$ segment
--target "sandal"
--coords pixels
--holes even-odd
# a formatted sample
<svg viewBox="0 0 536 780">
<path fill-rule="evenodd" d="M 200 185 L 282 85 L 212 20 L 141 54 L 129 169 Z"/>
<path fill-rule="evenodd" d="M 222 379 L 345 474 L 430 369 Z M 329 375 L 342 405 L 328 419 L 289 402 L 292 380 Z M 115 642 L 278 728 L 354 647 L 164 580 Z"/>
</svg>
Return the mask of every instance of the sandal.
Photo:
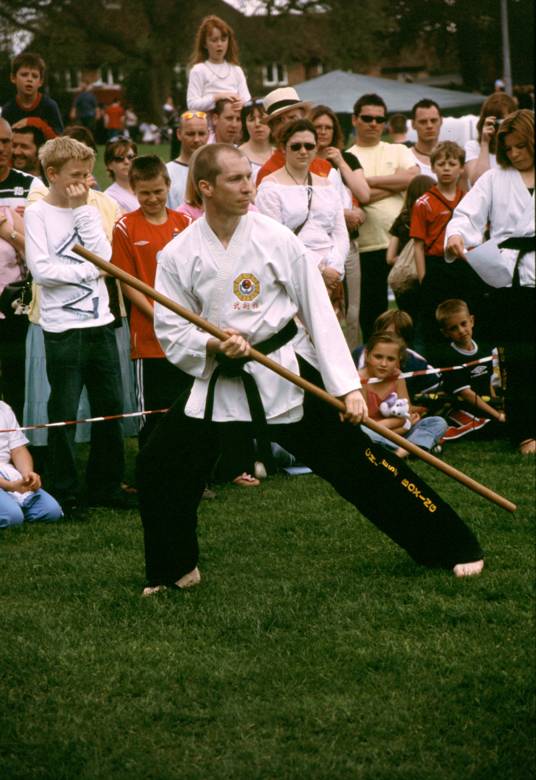
<svg viewBox="0 0 536 780">
<path fill-rule="evenodd" d="M 260 481 L 246 472 L 236 477 L 232 481 L 232 483 L 238 486 L 245 487 L 254 487 L 260 485 Z"/>
<path fill-rule="evenodd" d="M 524 440 L 518 445 L 518 449 L 519 453 L 525 456 L 530 455 L 536 455 L 536 439 L 532 438 L 527 438 L 529 439 Z"/>
</svg>

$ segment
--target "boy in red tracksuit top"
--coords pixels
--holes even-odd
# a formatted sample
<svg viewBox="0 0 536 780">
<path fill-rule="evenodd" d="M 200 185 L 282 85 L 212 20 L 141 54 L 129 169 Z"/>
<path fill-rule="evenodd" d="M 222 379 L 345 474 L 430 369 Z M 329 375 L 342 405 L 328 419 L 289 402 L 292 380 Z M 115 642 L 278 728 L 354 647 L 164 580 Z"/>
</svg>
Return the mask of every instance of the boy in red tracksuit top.
<svg viewBox="0 0 536 780">
<path fill-rule="evenodd" d="M 419 313 L 417 325 L 417 334 L 422 350 L 434 364 L 434 355 L 441 344 L 435 319 L 435 310 L 440 303 L 449 298 L 458 298 L 467 299 L 466 280 L 468 268 L 467 263 L 462 260 L 447 264 L 444 259 L 444 244 L 445 230 L 454 210 L 464 194 L 458 183 L 463 172 L 465 157 L 464 150 L 454 142 L 447 141 L 437 144 L 431 155 L 431 167 L 437 178 L 437 184 L 417 200 L 412 211 L 410 229 L 410 237 L 414 239 L 417 273 L 421 286 Z"/>
<path fill-rule="evenodd" d="M 145 155 L 134 159 L 129 173 L 130 185 L 140 204 L 140 208 L 124 215 L 115 225 L 112 238 L 112 263 L 149 285 L 154 286 L 157 263 L 157 254 L 170 241 L 190 224 L 190 217 L 166 207 L 170 184 L 170 178 L 165 164 L 155 155 Z M 191 378 L 167 360 L 155 335 L 153 324 L 153 302 L 142 293 L 122 283 L 123 293 L 130 303 L 131 358 L 137 361 L 136 370 L 140 400 L 144 409 L 153 410 L 167 408 L 173 404 L 182 389 L 191 384 Z M 160 415 L 148 415 L 139 437 L 141 447 L 157 422 Z"/>
</svg>

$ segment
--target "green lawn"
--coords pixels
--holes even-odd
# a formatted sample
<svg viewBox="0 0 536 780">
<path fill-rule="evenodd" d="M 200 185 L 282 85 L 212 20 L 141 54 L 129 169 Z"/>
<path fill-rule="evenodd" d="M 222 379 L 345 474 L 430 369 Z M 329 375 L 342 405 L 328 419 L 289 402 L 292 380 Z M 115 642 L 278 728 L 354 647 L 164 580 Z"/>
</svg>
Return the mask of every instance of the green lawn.
<svg viewBox="0 0 536 780">
<path fill-rule="evenodd" d="M 483 576 L 459 582 L 447 573 L 419 568 L 315 476 L 270 478 L 259 489 L 218 488 L 218 499 L 201 505 L 200 524 L 202 585 L 189 591 L 139 598 L 143 582 L 142 532 L 136 512 L 94 511 L 88 521 L 24 527 L 2 532 L 2 597 L 0 777 L 8 779 L 251 780 L 263 779 L 396 780 L 474 779 L 515 780 L 534 777 L 534 637 L 532 593 L 534 581 L 533 462 L 509 451 L 507 443 L 459 443 L 448 449 L 447 460 L 518 503 L 518 513 L 510 515 L 422 464 L 418 466 L 465 516 L 487 550 L 487 564 Z"/>
</svg>

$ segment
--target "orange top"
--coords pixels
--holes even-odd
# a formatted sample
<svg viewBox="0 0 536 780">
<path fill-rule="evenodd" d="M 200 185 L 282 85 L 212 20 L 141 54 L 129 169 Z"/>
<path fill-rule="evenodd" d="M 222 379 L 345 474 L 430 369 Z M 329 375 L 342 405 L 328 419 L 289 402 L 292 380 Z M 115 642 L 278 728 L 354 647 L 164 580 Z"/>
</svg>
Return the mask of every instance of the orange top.
<svg viewBox="0 0 536 780">
<path fill-rule="evenodd" d="M 186 214 L 167 209 L 168 219 L 164 224 L 153 224 L 146 219 L 140 208 L 120 218 L 114 227 L 112 238 L 112 263 L 149 285 L 154 286 L 157 265 L 156 256 L 161 249 L 190 224 L 191 220 Z M 136 306 L 132 304 L 130 316 L 131 358 L 164 358 L 165 356 L 155 335 L 152 321 Z"/>
</svg>

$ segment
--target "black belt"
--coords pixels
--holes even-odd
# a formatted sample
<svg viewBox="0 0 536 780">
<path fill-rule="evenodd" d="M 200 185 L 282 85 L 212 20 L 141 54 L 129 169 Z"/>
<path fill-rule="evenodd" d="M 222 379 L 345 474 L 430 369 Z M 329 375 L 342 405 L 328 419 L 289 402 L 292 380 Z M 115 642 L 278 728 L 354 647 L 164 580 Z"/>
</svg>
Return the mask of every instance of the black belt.
<svg viewBox="0 0 536 780">
<path fill-rule="evenodd" d="M 524 236 L 516 237 L 514 236 L 509 238 L 498 244 L 498 248 L 504 248 L 516 250 L 519 252 L 514 269 L 512 283 L 512 287 L 520 287 L 519 272 L 519 265 L 523 256 L 536 249 L 536 240 L 535 236 Z"/>
<path fill-rule="evenodd" d="M 236 359 L 229 358 L 222 353 L 217 353 L 215 357 L 218 364 L 215 369 L 210 379 L 207 394 L 204 417 L 205 423 L 212 420 L 214 402 L 215 386 L 220 376 L 228 377 L 240 377 L 244 387 L 251 417 L 254 433 L 258 443 L 260 460 L 266 464 L 271 462 L 271 452 L 266 432 L 267 422 L 261 397 L 254 377 L 249 373 L 244 371 L 244 366 L 250 361 L 249 357 Z M 292 340 L 297 333 L 297 328 L 294 320 L 290 320 L 282 329 L 265 340 L 253 345 L 256 350 L 266 355 L 280 348 Z"/>
</svg>

